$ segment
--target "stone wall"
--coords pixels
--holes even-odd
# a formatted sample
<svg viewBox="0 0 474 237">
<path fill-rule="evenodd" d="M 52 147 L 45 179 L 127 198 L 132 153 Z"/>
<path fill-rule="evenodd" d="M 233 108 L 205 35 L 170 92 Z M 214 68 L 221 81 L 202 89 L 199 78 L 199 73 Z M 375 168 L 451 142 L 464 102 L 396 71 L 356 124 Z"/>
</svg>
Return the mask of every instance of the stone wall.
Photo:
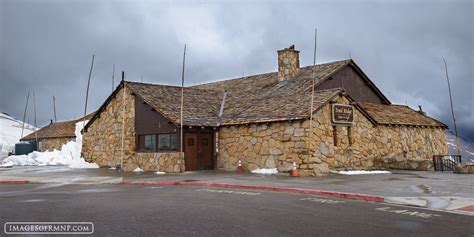
<svg viewBox="0 0 474 237">
<path fill-rule="evenodd" d="M 88 128 L 83 137 L 82 155 L 87 161 L 96 163 L 101 167 L 114 167 L 121 164 L 122 148 L 122 132 L 123 106 L 125 105 L 124 158 L 124 162 L 123 171 L 131 171 L 138 167 L 147 171 L 181 172 L 180 167 L 184 165 L 184 161 L 179 161 L 179 152 L 163 153 L 138 153 L 136 147 L 136 138 L 134 121 L 135 117 L 135 96 L 130 93 L 129 89 L 125 87 L 125 102 L 124 104 L 122 99 L 124 95 L 123 89 L 120 90 L 96 119 Z"/>
<path fill-rule="evenodd" d="M 184 160 L 180 159 L 180 152 L 168 152 L 164 153 L 136 153 L 132 158 L 132 165 L 127 169 L 132 170 L 138 167 L 142 168 L 145 171 L 156 171 L 158 170 L 163 172 L 172 173 L 177 173 L 181 172 L 185 170 L 184 164 Z"/>
<path fill-rule="evenodd" d="M 333 128 L 331 120 L 330 106 L 328 103 L 314 114 L 312 134 L 310 137 L 309 120 L 304 121 L 284 122 L 223 127 L 219 128 L 219 154 L 217 162 L 218 170 L 235 170 L 237 162 L 241 159 L 246 170 L 252 170 L 258 168 L 278 168 L 279 172 L 291 170 L 293 161 L 299 166 L 300 173 L 304 175 L 320 175 L 328 173 L 330 169 L 370 169 L 384 167 L 405 169 L 426 170 L 431 169 L 432 154 L 447 154 L 447 146 L 443 128 L 429 128 L 398 126 L 375 126 L 362 114 L 358 110 L 354 109 L 354 123 L 351 129 L 351 145 L 349 139 L 349 129 L 345 126 L 337 126 L 337 146 L 334 145 Z M 338 103 L 349 104 L 349 100 L 342 96 L 336 99 Z"/>
<path fill-rule="evenodd" d="M 65 144 L 70 141 L 74 141 L 76 139 L 74 138 L 50 138 L 46 139 L 41 139 L 39 140 L 40 144 L 38 149 L 42 152 L 47 151 L 60 150 L 64 144 Z"/>
</svg>

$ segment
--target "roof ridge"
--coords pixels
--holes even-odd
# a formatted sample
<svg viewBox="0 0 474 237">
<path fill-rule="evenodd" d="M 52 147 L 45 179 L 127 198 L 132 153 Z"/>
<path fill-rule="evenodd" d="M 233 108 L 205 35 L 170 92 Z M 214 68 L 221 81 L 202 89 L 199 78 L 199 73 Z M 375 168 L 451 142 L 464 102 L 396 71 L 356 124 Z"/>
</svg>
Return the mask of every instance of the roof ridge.
<svg viewBox="0 0 474 237">
<path fill-rule="evenodd" d="M 267 75 L 271 74 L 278 73 L 278 71 L 271 71 L 273 72 L 269 72 L 251 75 L 243 77 L 239 77 L 227 79 L 219 80 L 211 82 L 207 82 L 191 86 L 191 87 L 195 87 L 212 84 L 215 83 L 223 82 L 227 82 L 236 80 L 247 79 L 254 77 L 258 77 L 260 76 Z M 302 69 L 306 69 L 314 67 L 323 66 L 325 66 L 331 64 L 340 63 L 344 62 L 345 63 L 349 63 L 353 61 L 352 59 L 343 59 L 345 60 L 340 60 L 332 61 L 314 65 L 310 65 L 302 67 L 299 68 Z"/>
<path fill-rule="evenodd" d="M 126 81 L 126 83 L 133 84 L 140 84 L 146 86 L 150 86 L 167 87 L 179 89 L 182 87 L 180 86 L 166 84 L 150 83 L 137 82 L 133 81 Z M 200 88 L 196 88 L 193 86 L 186 86 L 184 87 L 185 91 L 187 89 L 196 90 L 207 91 L 220 92 L 220 90 L 208 89 Z"/>
</svg>

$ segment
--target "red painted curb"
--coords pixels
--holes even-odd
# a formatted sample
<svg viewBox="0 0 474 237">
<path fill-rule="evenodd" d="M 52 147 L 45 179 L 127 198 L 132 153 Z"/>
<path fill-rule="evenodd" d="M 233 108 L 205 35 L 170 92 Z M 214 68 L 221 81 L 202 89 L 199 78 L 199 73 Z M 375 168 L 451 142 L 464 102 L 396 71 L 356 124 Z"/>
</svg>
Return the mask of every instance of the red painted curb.
<svg viewBox="0 0 474 237">
<path fill-rule="evenodd" d="M 0 180 L 0 184 L 27 184 L 30 182 L 27 180 Z"/>
<path fill-rule="evenodd" d="M 324 196 L 330 196 L 348 199 L 362 200 L 376 202 L 385 202 L 383 197 L 361 194 L 346 193 L 342 192 L 328 191 L 310 189 L 279 187 L 262 186 L 246 185 L 236 184 L 216 183 L 194 182 L 180 182 L 146 181 L 122 181 L 121 184 L 130 184 L 153 185 L 183 186 L 193 186 L 216 187 L 227 188 L 246 189 L 268 191 L 284 192 L 295 193 L 301 193 L 317 195 Z"/>
</svg>

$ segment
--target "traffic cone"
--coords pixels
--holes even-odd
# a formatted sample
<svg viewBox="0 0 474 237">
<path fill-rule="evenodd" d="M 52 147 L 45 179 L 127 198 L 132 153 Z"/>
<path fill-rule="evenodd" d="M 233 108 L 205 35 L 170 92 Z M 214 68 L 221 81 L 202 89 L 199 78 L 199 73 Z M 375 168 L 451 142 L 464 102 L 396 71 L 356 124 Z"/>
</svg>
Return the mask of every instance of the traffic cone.
<svg viewBox="0 0 474 237">
<path fill-rule="evenodd" d="M 291 177 L 299 177 L 298 170 L 297 172 L 297 167 L 295 162 L 293 162 L 293 167 L 291 171 Z"/>
<path fill-rule="evenodd" d="M 238 163 L 237 171 L 238 173 L 242 173 L 244 171 L 242 165 L 241 160 L 239 160 Z"/>
</svg>

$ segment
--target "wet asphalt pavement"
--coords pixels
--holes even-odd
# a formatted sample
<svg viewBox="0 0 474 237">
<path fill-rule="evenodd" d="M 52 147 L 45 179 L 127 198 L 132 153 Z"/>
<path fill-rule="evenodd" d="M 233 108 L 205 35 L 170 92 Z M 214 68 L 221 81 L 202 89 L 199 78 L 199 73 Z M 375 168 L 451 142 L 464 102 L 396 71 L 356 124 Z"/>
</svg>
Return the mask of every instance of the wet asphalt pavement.
<svg viewBox="0 0 474 237">
<path fill-rule="evenodd" d="M 29 185 L 0 185 L 0 220 L 2 227 L 5 222 L 26 221 L 94 222 L 94 236 L 383 236 L 474 236 L 474 217 L 424 209 L 353 200 L 322 197 L 300 194 L 194 187 L 135 185 L 105 185 L 27 184 Z"/>
</svg>

